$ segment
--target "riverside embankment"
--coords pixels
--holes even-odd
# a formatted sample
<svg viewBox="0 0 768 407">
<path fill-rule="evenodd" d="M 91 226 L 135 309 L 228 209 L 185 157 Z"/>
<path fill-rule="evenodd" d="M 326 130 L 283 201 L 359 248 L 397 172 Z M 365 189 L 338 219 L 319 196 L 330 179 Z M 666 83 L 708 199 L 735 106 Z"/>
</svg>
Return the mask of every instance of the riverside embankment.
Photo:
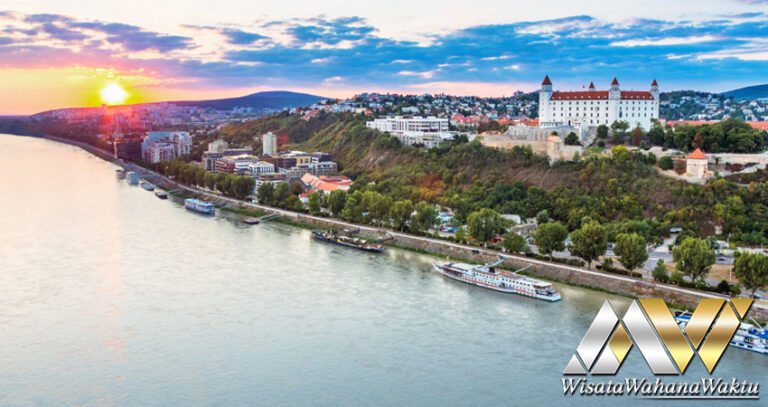
<svg viewBox="0 0 768 407">
<path fill-rule="evenodd" d="M 612 292 L 632 297 L 651 297 L 664 298 L 668 303 L 694 308 L 702 298 L 728 298 L 719 294 L 652 282 L 626 276 L 585 269 L 501 252 L 430 237 L 416 235 L 378 227 L 357 224 L 331 218 L 311 215 L 254 203 L 246 202 L 222 196 L 216 193 L 184 185 L 169 178 L 140 166 L 115 159 L 109 152 L 87 144 L 54 137 L 48 139 L 78 146 L 101 158 L 112 162 L 128 170 L 137 172 L 142 176 L 167 189 L 181 190 L 213 202 L 239 209 L 273 212 L 288 220 L 321 228 L 340 230 L 353 230 L 356 235 L 374 239 L 389 238 L 386 243 L 395 246 L 439 256 L 445 256 L 477 262 L 486 262 L 502 257 L 505 261 L 502 265 L 514 269 L 526 267 L 529 273 L 555 281 Z M 758 306 L 753 306 L 748 316 L 761 321 L 768 320 L 768 310 Z"/>
</svg>

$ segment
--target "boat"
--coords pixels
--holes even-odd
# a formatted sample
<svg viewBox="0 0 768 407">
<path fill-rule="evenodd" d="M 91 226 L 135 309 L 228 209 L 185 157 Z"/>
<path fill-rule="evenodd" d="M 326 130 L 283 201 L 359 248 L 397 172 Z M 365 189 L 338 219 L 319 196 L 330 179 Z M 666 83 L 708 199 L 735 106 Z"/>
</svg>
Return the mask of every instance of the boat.
<svg viewBox="0 0 768 407">
<path fill-rule="evenodd" d="M 385 250 L 384 246 L 379 243 L 370 242 L 365 240 L 344 235 L 336 236 L 328 232 L 322 231 L 313 231 L 312 236 L 314 239 L 357 249 L 372 252 L 382 252 Z"/>
<path fill-rule="evenodd" d="M 158 189 L 158 190 L 155 191 L 155 196 L 161 199 L 166 199 L 168 198 L 168 194 L 164 191 Z"/>
<path fill-rule="evenodd" d="M 139 177 L 138 173 L 131 171 L 130 171 L 126 173 L 126 176 L 130 185 L 138 185 L 139 183 Z"/>
<path fill-rule="evenodd" d="M 187 198 L 189 199 L 185 199 L 185 208 L 191 210 L 204 214 L 210 215 L 215 213 L 215 207 L 213 204 L 196 199 L 192 198 Z"/>
<path fill-rule="evenodd" d="M 140 184 L 140 186 L 144 189 L 148 191 L 152 191 L 156 188 L 151 183 L 144 181 L 143 180 Z"/>
<path fill-rule="evenodd" d="M 120 179 L 124 179 L 126 175 L 124 169 L 120 168 L 119 168 L 115 170 L 117 178 Z"/>
<path fill-rule="evenodd" d="M 768 329 L 761 326 L 757 322 L 753 321 L 755 325 L 742 321 L 728 344 L 734 347 L 759 353 L 764 355 L 768 355 Z M 683 331 L 691 317 L 691 313 L 687 312 L 675 312 L 675 320 Z"/>
<path fill-rule="evenodd" d="M 260 219 L 255 217 L 247 217 L 242 219 L 242 221 L 247 224 L 258 224 L 260 223 Z"/>
<path fill-rule="evenodd" d="M 508 272 L 494 268 L 505 260 L 500 259 L 494 262 L 482 265 L 473 265 L 465 263 L 433 263 L 435 270 L 448 278 L 469 284 L 497 291 L 522 295 L 538 299 L 554 302 L 561 299 L 560 293 L 554 290 L 551 284 L 519 274 L 523 269 L 512 272 Z"/>
</svg>

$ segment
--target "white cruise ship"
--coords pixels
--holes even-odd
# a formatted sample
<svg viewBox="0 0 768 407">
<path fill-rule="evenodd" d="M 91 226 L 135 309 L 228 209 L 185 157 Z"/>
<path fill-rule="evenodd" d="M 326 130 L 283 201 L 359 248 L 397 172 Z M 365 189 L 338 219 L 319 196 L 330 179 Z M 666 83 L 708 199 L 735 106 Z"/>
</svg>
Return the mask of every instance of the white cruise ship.
<svg viewBox="0 0 768 407">
<path fill-rule="evenodd" d="M 745 322 L 741 322 L 737 330 L 734 334 L 730 341 L 730 345 L 738 348 L 755 352 L 766 355 L 768 355 L 768 329 L 762 327 L 756 321 L 754 325 Z M 691 317 L 690 312 L 676 312 L 675 319 L 679 326 L 684 330 Z"/>
<path fill-rule="evenodd" d="M 469 284 L 507 293 L 513 293 L 553 302 L 561 299 L 559 292 L 555 291 L 550 283 L 538 280 L 518 274 L 495 269 L 495 265 L 502 264 L 503 258 L 495 262 L 484 265 L 472 265 L 464 263 L 433 263 L 434 269 L 449 278 Z"/>
</svg>

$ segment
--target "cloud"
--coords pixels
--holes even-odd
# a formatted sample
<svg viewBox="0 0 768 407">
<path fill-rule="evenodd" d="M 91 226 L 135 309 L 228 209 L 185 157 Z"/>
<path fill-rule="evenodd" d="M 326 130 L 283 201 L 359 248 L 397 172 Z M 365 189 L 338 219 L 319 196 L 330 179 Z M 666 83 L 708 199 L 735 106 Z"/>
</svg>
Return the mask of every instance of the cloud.
<svg viewBox="0 0 768 407">
<path fill-rule="evenodd" d="M 559 87 L 580 86 L 591 81 L 604 88 L 613 76 L 621 77 L 623 86 L 646 87 L 650 79 L 658 78 L 664 86 L 711 86 L 712 79 L 750 82 L 765 81 L 762 72 L 768 71 L 766 31 L 768 26 L 767 20 L 746 10 L 741 14 L 697 22 L 636 19 L 614 22 L 600 20 L 590 16 L 576 16 L 542 21 L 472 26 L 438 34 L 427 34 L 419 41 L 403 41 L 384 36 L 365 19 L 353 16 L 336 18 L 319 17 L 258 22 L 250 25 L 183 26 L 185 35 L 163 33 L 124 23 L 86 20 L 61 15 L 8 13 L 0 14 L 0 67 L 46 66 L 111 66 L 145 72 L 206 87 L 241 87 L 264 86 L 305 88 L 309 86 L 342 84 L 346 87 L 370 88 L 421 89 L 430 84 L 450 84 L 450 89 L 463 89 L 458 83 L 514 84 L 535 87 L 547 73 Z"/>
</svg>

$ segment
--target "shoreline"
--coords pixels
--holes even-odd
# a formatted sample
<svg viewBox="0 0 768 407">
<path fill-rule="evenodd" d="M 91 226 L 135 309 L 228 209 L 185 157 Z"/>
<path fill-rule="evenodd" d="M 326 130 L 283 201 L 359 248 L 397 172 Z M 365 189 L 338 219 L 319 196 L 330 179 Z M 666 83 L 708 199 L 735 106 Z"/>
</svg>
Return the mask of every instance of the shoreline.
<svg viewBox="0 0 768 407">
<path fill-rule="evenodd" d="M 333 218 L 327 218 L 249 202 L 242 201 L 182 184 L 141 166 L 116 159 L 107 151 L 85 143 L 51 136 L 45 136 L 40 138 L 76 146 L 98 157 L 121 167 L 127 171 L 134 171 L 144 178 L 152 178 L 151 182 L 159 184 L 168 191 L 172 190 L 202 198 L 227 206 L 226 210 L 233 212 L 253 210 L 261 212 L 273 212 L 281 216 L 271 221 L 307 229 L 347 229 L 356 230 L 355 234 L 367 238 L 379 238 L 383 236 L 391 236 L 392 240 L 383 243 L 387 246 L 438 257 L 447 257 L 465 262 L 486 263 L 499 258 L 505 259 L 502 267 L 516 269 L 528 266 L 529 270 L 524 273 L 542 279 L 572 286 L 631 298 L 646 297 L 663 298 L 671 307 L 683 309 L 694 309 L 701 298 L 731 298 L 720 294 L 642 280 L 633 277 L 592 270 L 505 253 L 493 250 L 430 237 L 410 234 L 373 226 L 356 224 Z M 756 320 L 764 321 L 768 320 L 768 310 L 758 310 L 751 308 L 748 315 Z"/>
</svg>

